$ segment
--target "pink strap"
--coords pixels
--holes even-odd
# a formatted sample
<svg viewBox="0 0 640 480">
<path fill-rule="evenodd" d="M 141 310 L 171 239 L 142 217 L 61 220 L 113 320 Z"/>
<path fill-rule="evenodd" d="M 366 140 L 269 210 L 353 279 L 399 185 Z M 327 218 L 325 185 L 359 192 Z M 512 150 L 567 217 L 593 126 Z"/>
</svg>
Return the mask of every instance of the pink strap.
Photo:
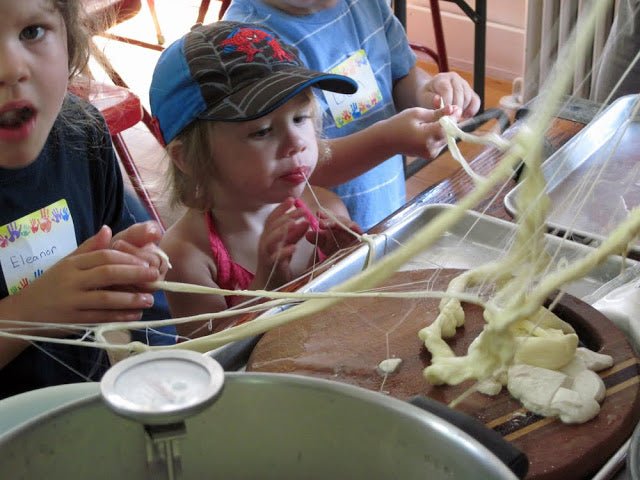
<svg viewBox="0 0 640 480">
<path fill-rule="evenodd" d="M 208 232 L 209 242 L 212 254 L 217 270 L 217 275 L 216 282 L 220 288 L 231 290 L 245 290 L 254 278 L 254 274 L 250 272 L 240 265 L 232 261 L 231 257 L 226 247 L 221 240 L 215 228 L 211 212 L 207 211 L 205 216 Z M 227 298 L 227 306 L 235 304 L 235 297 L 231 298 Z"/>
</svg>

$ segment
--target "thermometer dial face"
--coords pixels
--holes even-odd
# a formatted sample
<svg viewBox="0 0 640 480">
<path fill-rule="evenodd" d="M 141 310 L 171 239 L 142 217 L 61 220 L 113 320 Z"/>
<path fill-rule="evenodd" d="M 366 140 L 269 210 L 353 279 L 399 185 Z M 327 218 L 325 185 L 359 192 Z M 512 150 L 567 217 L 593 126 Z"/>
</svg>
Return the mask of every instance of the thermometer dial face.
<svg viewBox="0 0 640 480">
<path fill-rule="evenodd" d="M 102 379 L 100 389 L 105 402 L 117 413 L 149 425 L 176 423 L 204 409 L 216 399 L 222 388 L 224 381 L 224 372 L 221 366 L 211 358 L 195 352 L 175 350 L 170 350 L 139 354 L 121 361 L 109 370 Z"/>
</svg>

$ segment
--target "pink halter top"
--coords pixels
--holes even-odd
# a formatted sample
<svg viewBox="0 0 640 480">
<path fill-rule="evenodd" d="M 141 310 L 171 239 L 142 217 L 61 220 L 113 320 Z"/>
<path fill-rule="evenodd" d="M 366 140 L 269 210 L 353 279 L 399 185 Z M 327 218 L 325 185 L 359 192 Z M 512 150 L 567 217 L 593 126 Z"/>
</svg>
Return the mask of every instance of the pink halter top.
<svg viewBox="0 0 640 480">
<path fill-rule="evenodd" d="M 213 258 L 217 268 L 217 275 L 216 282 L 220 288 L 231 290 L 244 290 L 248 288 L 255 275 L 237 263 L 233 261 L 229 252 L 219 236 L 215 227 L 211 211 L 206 211 L 205 217 L 208 233 L 209 242 Z M 316 232 L 319 231 L 319 222 L 302 200 L 296 198 L 294 205 L 303 210 L 312 230 Z M 228 306 L 235 305 L 240 297 L 228 297 L 226 300 Z M 322 261 L 327 257 L 317 248 L 318 259 Z"/>
</svg>

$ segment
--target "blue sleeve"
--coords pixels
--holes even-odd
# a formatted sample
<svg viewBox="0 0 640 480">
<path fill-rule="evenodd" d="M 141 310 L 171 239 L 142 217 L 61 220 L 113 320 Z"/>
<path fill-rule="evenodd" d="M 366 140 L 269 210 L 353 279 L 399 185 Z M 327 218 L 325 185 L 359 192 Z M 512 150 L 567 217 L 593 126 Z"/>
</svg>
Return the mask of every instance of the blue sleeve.
<svg viewBox="0 0 640 480">
<path fill-rule="evenodd" d="M 256 22 L 255 14 L 256 15 L 255 8 L 251 4 L 251 2 L 243 0 L 233 0 L 223 16 L 222 20 L 230 20 L 242 22 L 247 22 L 251 23 Z"/>
<path fill-rule="evenodd" d="M 411 69 L 415 66 L 417 59 L 416 55 L 411 48 L 405 30 L 385 0 L 378 0 L 382 13 L 384 17 L 385 33 L 392 61 L 391 69 L 394 83 L 408 74 Z"/>
</svg>

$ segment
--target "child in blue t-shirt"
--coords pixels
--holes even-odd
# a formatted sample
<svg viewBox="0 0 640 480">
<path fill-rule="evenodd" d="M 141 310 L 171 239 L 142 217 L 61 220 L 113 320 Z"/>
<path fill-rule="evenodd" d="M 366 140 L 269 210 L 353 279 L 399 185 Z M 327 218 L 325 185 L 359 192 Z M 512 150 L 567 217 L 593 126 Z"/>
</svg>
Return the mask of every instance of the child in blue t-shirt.
<svg viewBox="0 0 640 480">
<path fill-rule="evenodd" d="M 223 19 L 262 24 L 276 31 L 285 41 L 298 49 L 303 62 L 311 69 L 348 75 L 357 80 L 359 87 L 356 95 L 348 96 L 324 92 L 317 95 L 324 110 L 324 132 L 331 140 L 332 157 L 318 166 L 311 180 L 313 184 L 334 188 L 346 204 L 353 220 L 367 230 L 405 203 L 405 180 L 401 154 L 429 158 L 442 146 L 442 133 L 436 121 L 442 114 L 452 114 L 457 119 L 469 118 L 478 111 L 481 101 L 466 81 L 454 72 L 441 73 L 431 77 L 416 65 L 416 57 L 409 47 L 405 32 L 385 0 L 233 0 Z M 440 98 L 447 107 L 438 113 L 432 110 L 440 105 Z"/>
</svg>

